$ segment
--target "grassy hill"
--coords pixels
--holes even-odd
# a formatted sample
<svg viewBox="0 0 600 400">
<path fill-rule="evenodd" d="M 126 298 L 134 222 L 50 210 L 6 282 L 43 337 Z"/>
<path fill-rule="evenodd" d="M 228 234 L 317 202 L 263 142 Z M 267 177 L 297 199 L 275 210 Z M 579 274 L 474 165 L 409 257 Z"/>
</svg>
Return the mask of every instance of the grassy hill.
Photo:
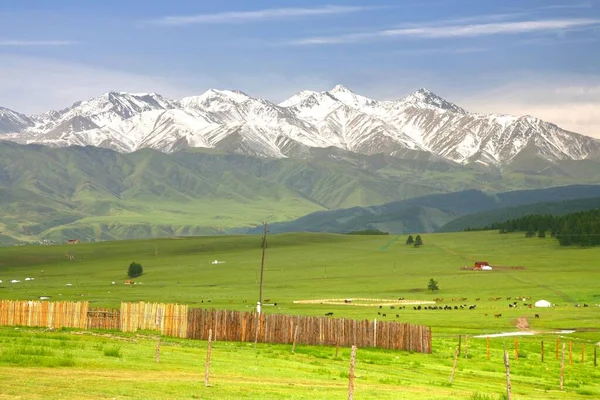
<svg viewBox="0 0 600 400">
<path fill-rule="evenodd" d="M 512 219 L 516 219 L 528 215 L 536 214 L 561 215 L 600 208 L 600 197 L 591 197 L 593 198 L 537 203 L 521 206 L 509 207 L 478 213 L 471 214 L 455 219 L 439 228 L 437 232 L 453 232 L 460 231 L 471 228 L 480 228 L 491 225 L 492 223 L 503 222 Z"/>
<path fill-rule="evenodd" d="M 453 221 L 464 216 L 473 215 L 476 221 L 481 215 L 503 215 L 500 210 L 495 214 L 491 214 L 492 210 L 503 209 L 507 207 L 529 205 L 522 210 L 533 210 L 540 201 L 561 201 L 567 199 L 586 199 L 574 201 L 570 206 L 593 208 L 600 195 L 600 186 L 588 185 L 576 185 L 544 189 L 511 191 L 499 193 L 487 193 L 476 190 L 431 195 L 374 206 L 315 212 L 293 221 L 274 223 L 270 225 L 270 232 L 295 232 L 299 231 L 314 232 L 345 232 L 374 229 L 395 233 L 431 232 L 449 226 L 445 231 L 458 230 L 452 226 L 462 226 L 460 220 L 456 225 L 452 225 Z M 258 233 L 258 227 L 248 232 Z M 465 217 L 465 221 L 473 221 Z M 546 209 L 552 209 L 551 205 Z"/>
<path fill-rule="evenodd" d="M 70 238 L 96 240 L 212 234 L 230 232 L 239 227 L 251 227 L 264 221 L 289 221 L 316 211 L 380 204 L 432 194 L 472 189 L 478 189 L 495 192 L 517 188 L 545 187 L 573 182 L 590 183 L 599 182 L 600 169 L 591 160 L 577 170 L 578 164 L 560 164 L 555 168 L 564 169 L 563 174 L 519 170 L 514 172 L 473 166 L 458 165 L 425 153 L 408 151 L 397 157 L 382 155 L 365 156 L 334 149 L 316 149 L 306 153 L 304 159 L 266 159 L 202 149 L 192 149 L 169 155 L 149 149 L 123 155 L 107 149 L 88 147 L 50 148 L 37 145 L 21 145 L 10 142 L 0 142 L 0 234 L 4 243 L 42 239 L 61 241 Z M 425 209 L 418 216 L 419 223 L 434 228 L 447 220 L 436 210 Z"/>
</svg>

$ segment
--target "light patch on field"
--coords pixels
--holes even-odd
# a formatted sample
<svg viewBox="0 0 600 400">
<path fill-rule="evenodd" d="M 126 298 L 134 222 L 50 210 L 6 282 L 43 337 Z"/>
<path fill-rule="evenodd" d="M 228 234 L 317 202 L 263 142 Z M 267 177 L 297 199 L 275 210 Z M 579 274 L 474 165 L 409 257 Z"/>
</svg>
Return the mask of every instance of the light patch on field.
<svg viewBox="0 0 600 400">
<path fill-rule="evenodd" d="M 364 298 L 348 298 L 344 299 L 328 299 L 306 300 L 297 300 L 292 302 L 295 304 L 318 304 L 335 305 L 358 306 L 372 307 L 373 306 L 385 306 L 408 305 L 415 305 L 436 304 L 436 301 L 420 300 L 394 300 L 386 299 Z"/>
</svg>

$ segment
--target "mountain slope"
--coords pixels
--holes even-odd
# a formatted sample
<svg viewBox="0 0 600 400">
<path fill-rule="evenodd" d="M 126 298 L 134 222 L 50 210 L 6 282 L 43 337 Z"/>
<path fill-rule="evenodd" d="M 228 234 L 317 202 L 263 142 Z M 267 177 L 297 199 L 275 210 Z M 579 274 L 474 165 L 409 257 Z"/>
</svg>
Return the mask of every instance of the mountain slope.
<svg viewBox="0 0 600 400">
<path fill-rule="evenodd" d="M 457 218 L 439 228 L 437 232 L 449 232 L 462 231 L 468 229 L 480 229 L 495 223 L 500 223 L 512 219 L 516 219 L 528 215 L 539 214 L 546 215 L 561 215 L 600 208 L 600 197 L 591 197 L 582 199 L 557 201 L 549 202 L 542 202 L 520 206 L 503 208 L 484 212 L 476 213 Z"/>
<path fill-rule="evenodd" d="M 302 91 L 278 105 L 265 100 L 252 97 L 240 91 L 210 89 L 203 94 L 184 98 L 180 101 L 169 100 L 157 94 L 133 94 L 122 92 L 109 92 L 87 101 L 78 102 L 67 108 L 29 117 L 0 108 L 0 137 L 22 143 L 36 143 L 54 146 L 91 145 L 127 152 L 150 148 L 170 153 L 191 147 L 212 148 L 219 150 L 269 158 L 305 158 L 311 149 L 332 147 L 367 155 L 382 153 L 390 155 L 402 154 L 409 150 L 429 152 L 451 161 L 463 164 L 479 163 L 486 166 L 505 167 L 524 155 L 549 161 L 595 159 L 600 158 L 600 141 L 561 129 L 555 125 L 529 116 L 519 117 L 514 116 L 473 114 L 425 89 L 421 89 L 403 98 L 393 101 L 377 101 L 354 93 L 343 86 L 339 85 L 326 92 Z"/>
<path fill-rule="evenodd" d="M 6 108 L 0 107 L 0 134 L 7 133 L 22 131 L 23 130 L 34 125 L 34 122 L 30 118 L 25 115 L 16 112 Z"/>
<path fill-rule="evenodd" d="M 596 202 L 600 194 L 600 186 L 577 185 L 534 190 L 508 192 L 492 194 L 474 190 L 432 195 L 375 206 L 323 211 L 310 214 L 293 221 L 270 224 L 270 231 L 274 233 L 299 231 L 320 232 L 345 232 L 376 229 L 393 233 L 414 233 L 435 231 L 443 227 L 453 226 L 451 222 L 462 216 L 512 206 L 519 206 L 549 201 L 558 201 L 594 198 L 589 201 Z"/>
</svg>

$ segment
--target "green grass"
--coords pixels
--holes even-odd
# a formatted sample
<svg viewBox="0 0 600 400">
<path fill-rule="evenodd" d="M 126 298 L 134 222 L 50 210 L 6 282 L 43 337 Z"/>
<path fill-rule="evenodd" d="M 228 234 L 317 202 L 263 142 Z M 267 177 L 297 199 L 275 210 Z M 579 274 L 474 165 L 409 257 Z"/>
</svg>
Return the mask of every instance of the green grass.
<svg viewBox="0 0 600 400">
<path fill-rule="evenodd" d="M 428 355 L 359 348 L 357 365 L 356 398 L 401 399 L 500 399 L 504 389 L 503 342 L 510 351 L 514 399 L 552 399 L 597 398 L 600 394 L 600 369 L 593 368 L 592 344 L 598 341 L 599 300 L 597 261 L 600 248 L 561 248 L 554 239 L 525 238 L 520 234 L 501 235 L 495 232 L 467 232 L 450 234 L 424 234 L 421 249 L 405 245 L 405 236 L 390 244 L 390 237 L 319 234 L 295 234 L 269 235 L 266 256 L 264 297 L 279 305 L 265 308 L 266 313 L 321 315 L 332 310 L 335 317 L 382 319 L 430 325 L 433 333 L 433 353 Z M 349 349 L 343 348 L 336 359 L 334 348 L 298 346 L 294 356 L 287 345 L 262 345 L 216 342 L 213 347 L 211 388 L 202 386 L 205 342 L 163 338 L 160 365 L 154 362 L 156 334 L 105 332 L 50 331 L 46 329 L 0 327 L 0 388 L 0 399 L 33 398 L 98 398 L 221 398 L 226 399 L 249 398 L 271 399 L 344 398 L 347 388 Z M 119 306 L 120 301 L 153 301 L 186 303 L 191 306 L 251 311 L 257 298 L 261 248 L 260 236 L 224 236 L 218 237 L 180 238 L 71 245 L 9 247 L 0 249 L 0 299 L 37 299 L 40 295 L 52 296 L 52 300 L 89 300 L 92 306 Z M 351 306 L 293 304 L 294 300 L 353 297 L 423 299 L 444 298 L 443 304 L 458 305 L 452 298 L 467 297 L 466 304 L 478 304 L 475 310 L 440 311 Z M 484 339 L 470 338 L 467 358 L 460 357 L 453 384 L 448 383 L 458 335 L 514 331 L 517 317 L 527 317 L 532 329 L 547 333 L 540 336 L 519 338 L 519 361 L 514 361 L 513 338 L 492 338 L 491 359 L 487 359 Z M 558 392 L 558 361 L 554 358 L 555 329 L 576 328 L 575 334 L 563 335 L 562 340 L 574 340 L 574 364 L 566 366 L 565 392 Z M 507 308 L 516 295 L 548 300 L 558 305 L 552 309 Z M 461 267 L 483 259 L 494 265 L 525 266 L 525 270 L 463 271 Z M 139 261 L 145 268 L 138 285 L 123 285 L 130 262 Z M 426 291 L 429 278 L 437 279 L 441 291 L 433 293 Z M 540 340 L 545 340 L 546 363 L 540 363 Z M 581 343 L 587 343 L 585 365 L 580 362 Z M 76 257 L 74 262 L 66 258 L 68 251 Z M 210 262 L 216 259 L 226 262 L 215 266 Z M 11 279 L 21 279 L 19 284 L 6 283 Z M 489 297 L 502 297 L 501 301 L 490 301 Z M 573 307 L 586 302 L 591 307 Z"/>
<path fill-rule="evenodd" d="M 425 324 L 444 330 L 474 331 L 512 329 L 516 317 L 527 316 L 534 329 L 579 328 L 596 328 L 599 312 L 600 292 L 595 284 L 600 277 L 596 262 L 600 255 L 600 248 L 561 248 L 554 239 L 524 238 L 522 234 L 499 235 L 495 232 L 464 233 L 423 235 L 424 245 L 420 249 L 405 245 L 404 237 L 387 246 L 390 237 L 317 234 L 293 234 L 271 235 L 268 240 L 263 297 L 279 304 L 275 307 L 266 307 L 267 313 L 321 314 L 332 311 L 336 317 L 380 319 L 377 308 L 361 307 L 293 304 L 294 300 L 361 297 L 391 299 L 399 298 L 431 300 L 437 297 L 445 298 L 444 304 L 477 304 L 476 310 L 459 310 L 450 312 L 401 310 L 399 320 Z M 118 306 L 121 301 L 153 301 L 187 303 L 194 307 L 211 307 L 224 309 L 251 310 L 257 298 L 261 239 L 257 236 L 224 236 L 220 237 L 182 238 L 51 246 L 26 246 L 2 248 L 0 260 L 1 297 L 8 299 L 36 299 L 40 296 L 51 296 L 53 300 L 89 300 L 92 306 Z M 508 297 L 531 296 L 532 300 L 545 299 L 559 306 L 551 309 L 508 309 Z M 480 259 L 487 260 L 493 265 L 524 266 L 526 270 L 481 272 L 461 271 L 461 267 Z M 141 262 L 145 274 L 136 279 L 141 285 L 123 285 L 131 261 Z M 439 281 L 440 292 L 433 293 L 426 290 L 430 277 Z M 588 303 L 593 307 L 575 308 L 575 303 Z M 395 318 L 396 311 L 387 309 L 388 319 Z M 468 298 L 463 302 L 452 302 L 451 298 Z M 67 259 L 67 251 L 74 255 L 74 262 Z M 6 283 L 12 279 L 21 279 L 19 284 Z M 226 262 L 218 265 L 210 264 L 215 259 Z M 489 297 L 502 297 L 501 301 L 489 301 Z M 493 313 L 503 313 L 503 318 L 493 318 Z M 539 319 L 532 319 L 534 313 L 541 314 Z M 36 280 L 24 282 L 28 275 Z"/>
<path fill-rule="evenodd" d="M 206 342 L 167 338 L 162 339 L 160 363 L 155 362 L 156 335 L 150 335 L 92 332 L 53 332 L 31 328 L 0 328 L 0 399 L 79 399 L 162 399 L 167 398 L 218 399 L 329 399 L 344 398 L 347 392 L 350 349 L 340 348 L 337 358 L 333 347 L 297 345 L 295 354 L 291 355 L 291 346 L 222 342 L 212 342 L 210 387 L 204 387 L 204 362 L 206 358 Z M 429 355 L 364 348 L 358 349 L 355 373 L 355 398 L 400 399 L 460 399 L 495 400 L 504 398 L 505 381 L 501 339 L 491 340 L 491 358 L 487 359 L 484 339 L 469 341 L 469 358 L 459 358 L 453 382 L 449 382 L 453 361 L 453 350 L 457 340 L 439 339 L 434 342 L 433 353 Z M 559 363 L 552 355 L 543 363 L 536 357 L 514 360 L 511 352 L 511 380 L 514 399 L 591 399 L 600 396 L 600 369 L 594 368 L 590 358 L 583 364 L 578 360 L 565 366 L 565 390 L 559 392 Z M 540 348 L 538 339 L 523 338 L 520 344 L 529 354 Z M 105 357 L 106 348 L 119 348 L 121 357 Z"/>
</svg>

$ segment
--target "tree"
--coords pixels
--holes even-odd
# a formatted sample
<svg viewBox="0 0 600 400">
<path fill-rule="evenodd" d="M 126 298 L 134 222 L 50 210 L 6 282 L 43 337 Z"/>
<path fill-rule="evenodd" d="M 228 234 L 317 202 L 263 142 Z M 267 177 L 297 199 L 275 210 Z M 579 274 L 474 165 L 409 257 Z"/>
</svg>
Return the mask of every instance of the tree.
<svg viewBox="0 0 600 400">
<path fill-rule="evenodd" d="M 414 239 L 412 235 L 409 235 L 406 242 L 407 245 L 411 245 L 414 244 Z"/>
<path fill-rule="evenodd" d="M 423 243 L 422 239 L 420 235 L 417 235 L 415 239 L 414 245 L 415 247 L 419 247 L 419 246 L 423 245 Z"/>
<path fill-rule="evenodd" d="M 545 238 L 546 236 L 546 231 L 541 229 L 538 232 L 538 238 Z"/>
<path fill-rule="evenodd" d="M 429 281 L 428 286 L 428 290 L 435 291 L 439 290 L 438 283 L 437 281 L 432 278 Z"/>
<path fill-rule="evenodd" d="M 131 278 L 135 278 L 141 276 L 143 273 L 143 269 L 142 265 L 136 262 L 132 262 L 129 267 L 128 272 L 128 276 Z"/>
</svg>

